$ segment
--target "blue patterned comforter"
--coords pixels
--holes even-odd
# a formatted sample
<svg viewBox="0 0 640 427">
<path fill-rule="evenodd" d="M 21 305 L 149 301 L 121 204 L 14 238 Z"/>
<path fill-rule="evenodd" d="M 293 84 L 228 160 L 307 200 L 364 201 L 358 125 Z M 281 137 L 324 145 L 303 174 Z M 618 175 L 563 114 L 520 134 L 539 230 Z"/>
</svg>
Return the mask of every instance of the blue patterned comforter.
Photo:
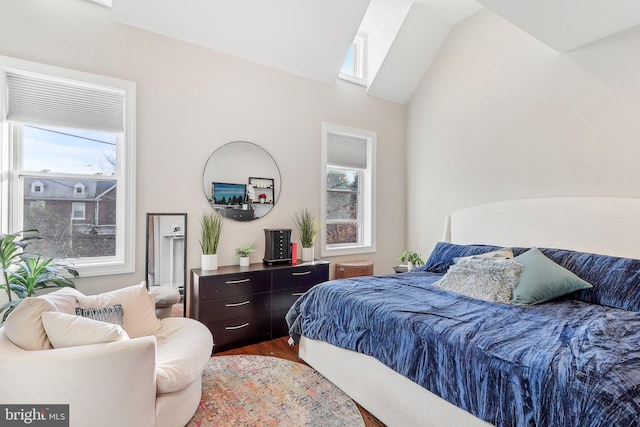
<svg viewBox="0 0 640 427">
<path fill-rule="evenodd" d="M 583 427 L 640 426 L 640 313 L 569 299 L 561 299 L 540 305 L 525 307 L 485 302 L 442 290 L 431 286 L 442 275 L 420 271 L 386 276 L 335 280 L 315 287 L 297 301 L 286 316 L 294 339 L 301 335 L 372 356 L 442 398 L 482 419 L 498 426 L 578 426 Z"/>
</svg>

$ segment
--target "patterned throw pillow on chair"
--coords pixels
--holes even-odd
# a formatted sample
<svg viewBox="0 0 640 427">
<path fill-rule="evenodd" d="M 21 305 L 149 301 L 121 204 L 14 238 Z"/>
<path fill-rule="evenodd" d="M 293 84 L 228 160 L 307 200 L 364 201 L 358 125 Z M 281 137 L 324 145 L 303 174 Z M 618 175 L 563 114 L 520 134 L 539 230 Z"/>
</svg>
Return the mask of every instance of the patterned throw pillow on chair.
<svg viewBox="0 0 640 427">
<path fill-rule="evenodd" d="M 121 304 L 114 304 L 116 305 L 99 308 L 86 308 L 76 307 L 75 311 L 77 315 L 95 320 L 106 322 L 119 325 L 122 325 L 124 314 L 124 312 Z"/>
</svg>

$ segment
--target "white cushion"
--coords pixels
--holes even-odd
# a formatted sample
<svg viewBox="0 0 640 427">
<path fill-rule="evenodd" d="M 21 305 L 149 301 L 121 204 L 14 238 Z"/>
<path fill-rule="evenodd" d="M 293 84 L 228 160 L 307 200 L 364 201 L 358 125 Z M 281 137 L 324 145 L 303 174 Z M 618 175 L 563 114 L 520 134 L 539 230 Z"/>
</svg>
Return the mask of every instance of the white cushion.
<svg viewBox="0 0 640 427">
<path fill-rule="evenodd" d="M 213 341 L 211 333 L 205 325 L 190 318 L 174 317 L 162 319 L 162 327 L 157 334 L 156 371 L 157 389 L 158 393 L 168 393 L 181 390 L 200 377 L 211 356 Z"/>
<path fill-rule="evenodd" d="M 51 345 L 42 324 L 41 317 L 41 313 L 49 311 L 55 311 L 55 306 L 46 299 L 38 297 L 28 297 L 23 299 L 8 317 L 4 326 L 6 336 L 17 346 L 25 350 L 43 350 L 50 349 Z"/>
<path fill-rule="evenodd" d="M 15 309 L 8 317 L 5 323 L 5 332 L 8 338 L 16 345 L 24 350 L 41 350 L 50 349 L 51 345 L 41 322 L 41 313 L 45 311 L 58 311 L 73 314 L 77 303 L 76 298 L 84 295 L 74 288 L 66 287 L 50 293 L 36 297 L 28 297 L 22 300 Z"/>
<path fill-rule="evenodd" d="M 160 327 L 160 323 L 155 314 L 155 306 L 153 298 L 147 290 L 144 281 L 139 284 L 96 295 L 78 297 L 79 305 L 83 308 L 99 308 L 121 304 L 123 308 L 124 314 L 122 327 L 131 338 L 146 336 L 155 334 Z"/>
<path fill-rule="evenodd" d="M 505 260 L 514 258 L 513 252 L 511 248 L 504 248 L 489 252 L 461 257 L 454 258 L 455 263 L 472 259 L 484 259 L 496 261 L 497 260 Z"/>
<path fill-rule="evenodd" d="M 48 311 L 50 312 L 43 312 L 41 316 L 43 325 L 49 340 L 54 348 L 62 348 L 104 343 L 123 340 L 129 338 L 126 332 L 118 325 L 60 312 Z"/>
</svg>

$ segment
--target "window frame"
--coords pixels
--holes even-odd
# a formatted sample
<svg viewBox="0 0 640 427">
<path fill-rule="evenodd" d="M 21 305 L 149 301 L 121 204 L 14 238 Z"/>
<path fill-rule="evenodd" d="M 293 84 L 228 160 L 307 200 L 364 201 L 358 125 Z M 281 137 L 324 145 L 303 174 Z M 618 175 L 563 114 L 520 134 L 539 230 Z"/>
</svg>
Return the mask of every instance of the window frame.
<svg viewBox="0 0 640 427">
<path fill-rule="evenodd" d="M 72 202 L 71 205 L 71 219 L 72 221 L 77 220 L 86 220 L 86 203 L 84 202 Z M 80 217 L 76 217 L 75 215 L 77 206 L 78 207 L 82 207 L 82 209 L 77 210 L 82 212 L 82 216 Z"/>
<path fill-rule="evenodd" d="M 359 31 L 351 45 L 354 49 L 354 73 L 347 73 L 340 71 L 338 77 L 343 80 L 363 86 L 367 87 L 367 35 Z"/>
<path fill-rule="evenodd" d="M 29 74 L 33 73 L 59 79 L 67 79 L 81 82 L 85 84 L 112 88 L 125 92 L 124 117 L 124 130 L 117 139 L 116 152 L 116 174 L 109 178 L 117 182 L 118 188 L 116 203 L 116 255 L 103 257 L 73 258 L 68 260 L 73 262 L 82 277 L 129 273 L 135 272 L 135 210 L 136 118 L 136 84 L 129 81 L 17 59 L 0 55 L 0 91 L 3 95 L 0 105 L 0 121 L 2 128 L 0 135 L 0 173 L 8 178 L 0 183 L 2 194 L 0 198 L 0 232 L 9 233 L 21 230 L 22 220 L 22 205 L 25 197 L 20 175 L 47 178 L 46 172 L 35 173 L 20 171 L 19 146 L 22 136 L 13 131 L 14 126 L 7 119 L 6 87 L 7 73 Z M 65 174 L 54 173 L 50 176 L 60 177 Z M 54 125 L 49 123 L 40 123 L 46 125 Z M 68 175 L 75 178 L 79 175 Z"/>
<path fill-rule="evenodd" d="M 328 123 L 321 123 L 321 168 L 322 172 L 321 187 L 321 198 L 320 202 L 321 210 L 321 228 L 320 233 L 321 257 L 368 253 L 376 252 L 376 196 L 375 192 L 376 172 L 376 142 L 377 136 L 376 132 Z M 360 191 L 358 203 L 358 215 L 362 225 L 359 231 L 359 244 L 335 244 L 331 245 L 327 243 L 327 224 L 337 222 L 327 219 L 327 174 L 329 168 L 333 169 L 356 170 L 360 171 L 359 182 Z M 328 164 L 328 134 L 337 134 L 366 140 L 367 169 L 360 169 L 348 168 Z"/>
</svg>

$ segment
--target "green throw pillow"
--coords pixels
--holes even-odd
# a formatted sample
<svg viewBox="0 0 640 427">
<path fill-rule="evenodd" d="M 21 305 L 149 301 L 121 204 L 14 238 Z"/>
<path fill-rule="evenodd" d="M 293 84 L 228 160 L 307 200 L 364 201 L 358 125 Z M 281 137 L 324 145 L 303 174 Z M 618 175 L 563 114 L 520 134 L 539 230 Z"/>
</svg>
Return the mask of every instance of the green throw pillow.
<svg viewBox="0 0 640 427">
<path fill-rule="evenodd" d="M 524 265 L 524 271 L 521 273 L 519 282 L 513 291 L 512 303 L 516 305 L 527 305 L 545 302 L 575 291 L 592 287 L 592 285 L 580 278 L 578 276 L 549 259 L 538 248 L 534 247 L 532 249 L 514 258 L 514 260 Z"/>
</svg>

